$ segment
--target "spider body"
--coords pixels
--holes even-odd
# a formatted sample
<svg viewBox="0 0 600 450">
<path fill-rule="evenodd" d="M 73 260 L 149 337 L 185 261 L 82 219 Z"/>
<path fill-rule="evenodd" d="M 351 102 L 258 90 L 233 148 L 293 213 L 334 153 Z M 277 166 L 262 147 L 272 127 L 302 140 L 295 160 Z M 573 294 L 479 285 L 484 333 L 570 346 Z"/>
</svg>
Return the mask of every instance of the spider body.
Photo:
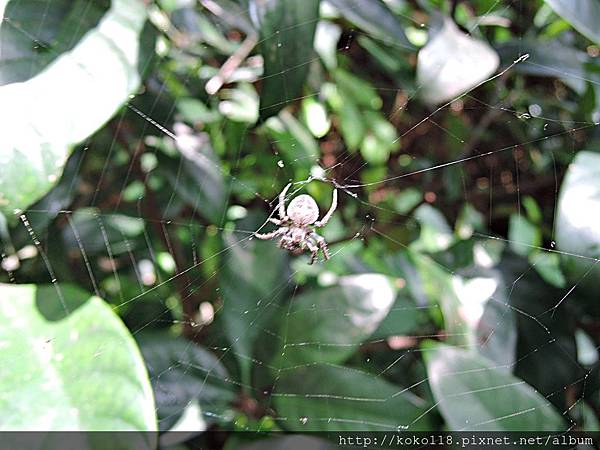
<svg viewBox="0 0 600 450">
<path fill-rule="evenodd" d="M 316 201 L 309 195 L 304 194 L 296 197 L 289 204 L 286 212 L 285 203 L 285 197 L 292 183 L 289 183 L 280 194 L 278 207 L 279 219 L 269 218 L 271 222 L 279 226 L 277 230 L 265 234 L 255 233 L 256 237 L 264 240 L 273 239 L 279 237 L 279 247 L 295 253 L 300 253 L 308 249 L 311 253 L 309 264 L 312 264 L 318 255 L 320 249 L 326 260 L 330 258 L 327 244 L 324 238 L 315 232 L 315 228 L 324 226 L 330 219 L 337 206 L 337 190 L 334 190 L 331 207 L 322 219 L 318 221 L 319 211 Z"/>
<path fill-rule="evenodd" d="M 287 215 L 291 221 L 298 225 L 310 225 L 317 221 L 319 214 L 319 209 L 314 199 L 309 195 L 304 194 L 294 198 L 290 203 L 287 209 Z"/>
</svg>

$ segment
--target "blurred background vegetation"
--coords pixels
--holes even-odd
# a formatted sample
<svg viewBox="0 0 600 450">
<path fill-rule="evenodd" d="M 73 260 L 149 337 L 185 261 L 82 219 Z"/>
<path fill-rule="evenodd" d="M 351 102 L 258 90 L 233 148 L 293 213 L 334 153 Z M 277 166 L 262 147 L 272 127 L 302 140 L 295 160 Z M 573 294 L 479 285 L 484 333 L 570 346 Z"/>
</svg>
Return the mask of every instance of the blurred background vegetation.
<svg viewBox="0 0 600 450">
<path fill-rule="evenodd" d="M 0 292 L 0 429 L 161 430 L 161 447 L 181 448 L 188 439 L 211 448 L 284 449 L 292 438 L 258 438 L 227 433 L 203 436 L 202 430 L 598 430 L 600 318 L 597 287 L 600 246 L 600 0 L 495 1 L 397 0 L 46 0 L 0 1 L 0 228 L 2 264 Z M 322 231 L 334 256 L 316 264 L 252 237 L 275 208 L 277 195 L 288 182 L 316 199 L 324 213 L 336 186 L 341 200 L 332 220 Z"/>
</svg>

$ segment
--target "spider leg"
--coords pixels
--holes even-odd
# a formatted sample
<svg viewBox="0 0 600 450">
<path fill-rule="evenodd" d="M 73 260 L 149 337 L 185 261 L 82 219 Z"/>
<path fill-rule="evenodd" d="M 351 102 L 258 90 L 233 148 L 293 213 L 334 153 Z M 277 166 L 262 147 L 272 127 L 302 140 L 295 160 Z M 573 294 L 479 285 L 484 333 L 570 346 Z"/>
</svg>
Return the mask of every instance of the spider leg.
<svg viewBox="0 0 600 450">
<path fill-rule="evenodd" d="M 319 249 L 321 249 L 322 252 L 326 260 L 330 260 L 330 255 L 326 240 L 315 232 L 312 232 L 310 235 L 311 238 L 315 240 L 317 244 Z"/>
<path fill-rule="evenodd" d="M 278 205 L 279 211 L 279 215 L 281 220 L 285 220 L 286 218 L 285 203 L 285 198 L 288 191 L 292 185 L 292 183 L 288 183 L 279 196 L 279 201 Z"/>
<path fill-rule="evenodd" d="M 311 258 L 308 264 L 312 265 L 317 257 L 318 253 L 319 247 L 313 243 L 307 238 L 304 242 L 306 246 L 309 250 L 311 253 Z"/>
<path fill-rule="evenodd" d="M 315 228 L 316 227 L 321 227 L 327 224 L 337 207 L 337 189 L 334 189 L 333 193 L 332 202 L 331 206 L 329 210 L 322 219 L 314 223 Z"/>
<path fill-rule="evenodd" d="M 263 240 L 267 240 L 272 239 L 278 236 L 282 235 L 286 233 L 288 229 L 285 227 L 276 230 L 272 232 L 263 234 L 255 232 L 253 235 L 259 239 Z"/>
<path fill-rule="evenodd" d="M 281 225 L 283 221 L 281 220 L 279 220 L 274 218 L 270 218 L 267 220 L 277 225 Z"/>
</svg>

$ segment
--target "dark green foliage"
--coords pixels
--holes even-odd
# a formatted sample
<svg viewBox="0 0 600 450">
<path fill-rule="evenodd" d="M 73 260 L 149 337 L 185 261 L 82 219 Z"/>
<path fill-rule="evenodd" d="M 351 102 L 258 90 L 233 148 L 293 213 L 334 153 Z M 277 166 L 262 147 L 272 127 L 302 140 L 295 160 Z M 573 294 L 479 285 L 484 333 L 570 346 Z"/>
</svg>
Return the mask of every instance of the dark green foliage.
<svg viewBox="0 0 600 450">
<path fill-rule="evenodd" d="M 270 0 L 181 2 L 173 0 L 51 1 L 8 1 L 0 27 L 0 394 L 0 430 L 60 428 L 46 417 L 63 417 L 71 429 L 161 430 L 164 445 L 182 445 L 190 436 L 167 433 L 183 429 L 224 431 L 215 443 L 204 435 L 193 437 L 208 448 L 283 449 L 293 445 L 330 448 L 326 439 L 235 434 L 231 431 L 561 430 L 598 428 L 600 315 L 597 286 L 600 267 L 600 78 L 599 1 L 492 1 Z M 287 201 L 300 193 L 311 195 L 324 215 L 337 188 L 339 203 L 327 226 L 315 230 L 329 242 L 330 260 L 320 257 L 310 266 L 308 253 L 290 252 L 253 235 L 276 230 L 278 193 L 292 182 Z"/>
</svg>

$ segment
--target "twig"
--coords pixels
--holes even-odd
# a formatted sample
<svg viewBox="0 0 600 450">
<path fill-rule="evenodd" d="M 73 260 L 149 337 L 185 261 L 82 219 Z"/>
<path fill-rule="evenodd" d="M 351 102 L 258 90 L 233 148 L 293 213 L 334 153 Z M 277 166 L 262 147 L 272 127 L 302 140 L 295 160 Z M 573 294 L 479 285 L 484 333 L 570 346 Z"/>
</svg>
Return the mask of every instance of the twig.
<svg viewBox="0 0 600 450">
<path fill-rule="evenodd" d="M 233 73 L 248 56 L 257 43 L 258 39 L 256 34 L 252 33 L 246 37 L 246 38 L 236 50 L 225 62 L 219 70 L 217 74 L 214 76 L 206 83 L 205 88 L 206 92 L 210 95 L 216 94 L 221 87 L 228 81 Z"/>
<path fill-rule="evenodd" d="M 217 2 L 213 0 L 200 0 L 200 3 L 204 8 L 230 25 L 238 28 L 247 35 L 253 34 L 255 30 L 253 26 L 243 13 L 243 10 L 237 2 L 221 0 Z"/>
</svg>

